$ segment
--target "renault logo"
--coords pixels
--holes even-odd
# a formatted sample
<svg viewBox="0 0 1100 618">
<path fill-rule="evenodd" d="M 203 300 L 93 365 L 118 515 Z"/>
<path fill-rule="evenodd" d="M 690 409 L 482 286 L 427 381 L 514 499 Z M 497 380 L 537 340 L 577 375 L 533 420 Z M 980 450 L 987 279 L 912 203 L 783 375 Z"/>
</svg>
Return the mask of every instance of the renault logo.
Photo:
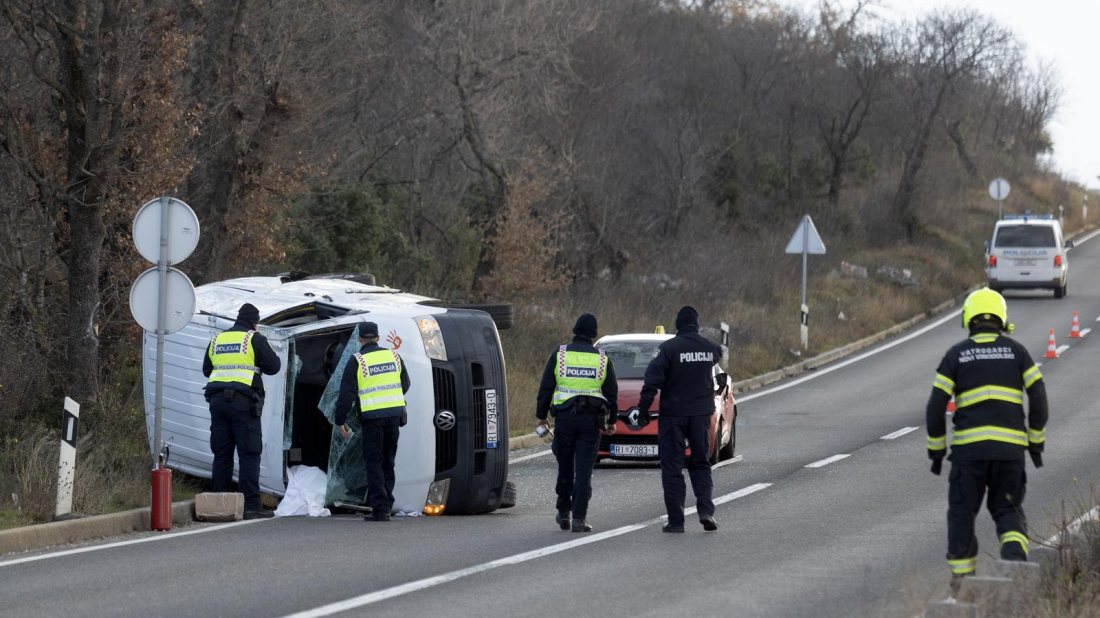
<svg viewBox="0 0 1100 618">
<path fill-rule="evenodd" d="M 434 422 L 438 429 L 442 431 L 448 431 L 454 428 L 456 422 L 456 418 L 453 412 L 446 410 L 442 410 L 437 415 Z"/>
</svg>

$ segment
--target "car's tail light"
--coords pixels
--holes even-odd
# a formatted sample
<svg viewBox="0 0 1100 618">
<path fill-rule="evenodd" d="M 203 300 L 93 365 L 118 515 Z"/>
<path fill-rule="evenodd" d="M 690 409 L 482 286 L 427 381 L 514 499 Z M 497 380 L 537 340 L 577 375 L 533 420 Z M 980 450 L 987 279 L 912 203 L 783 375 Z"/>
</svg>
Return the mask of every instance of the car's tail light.
<svg viewBox="0 0 1100 618">
<path fill-rule="evenodd" d="M 989 266 L 992 267 L 996 267 L 997 265 L 997 259 L 995 255 L 990 255 L 989 262 Z"/>
<path fill-rule="evenodd" d="M 1057 267 L 1061 267 L 1062 263 L 1062 258 L 1060 255 L 1056 255 L 1054 259 L 1054 266 Z"/>
</svg>

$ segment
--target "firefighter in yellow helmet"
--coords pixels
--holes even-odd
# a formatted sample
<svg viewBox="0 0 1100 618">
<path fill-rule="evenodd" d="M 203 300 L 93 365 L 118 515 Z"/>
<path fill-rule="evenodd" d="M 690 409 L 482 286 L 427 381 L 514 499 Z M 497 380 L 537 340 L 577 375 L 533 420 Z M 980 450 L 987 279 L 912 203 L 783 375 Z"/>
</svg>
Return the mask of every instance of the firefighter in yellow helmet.
<svg viewBox="0 0 1100 618">
<path fill-rule="evenodd" d="M 1004 297 L 988 288 L 971 293 L 964 304 L 962 321 L 971 336 L 949 349 L 938 368 L 926 412 L 928 457 L 933 461 L 931 471 L 939 476 L 948 446 L 945 411 L 952 396 L 956 403 L 950 458 L 947 561 L 952 573 L 952 586 L 956 591 L 962 577 L 975 573 L 979 545 L 974 533 L 974 523 L 988 488 L 989 494 L 987 506 L 995 522 L 1002 559 L 1027 561 L 1029 540 L 1022 505 L 1026 491 L 1025 454 L 1029 452 L 1036 468 L 1041 467 L 1048 411 L 1045 386 L 1039 369 L 1023 346 L 1003 334 L 1012 332 Z M 1026 389 L 1030 411 L 1025 417 L 1023 401 Z"/>
</svg>

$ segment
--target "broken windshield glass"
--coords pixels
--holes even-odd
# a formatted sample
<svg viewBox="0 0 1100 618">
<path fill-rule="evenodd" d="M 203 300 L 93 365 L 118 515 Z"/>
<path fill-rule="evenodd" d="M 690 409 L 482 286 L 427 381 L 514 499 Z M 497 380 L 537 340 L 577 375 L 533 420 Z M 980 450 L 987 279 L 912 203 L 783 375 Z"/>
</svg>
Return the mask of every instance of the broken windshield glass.
<svg viewBox="0 0 1100 618">
<path fill-rule="evenodd" d="M 328 483 L 326 495 L 326 505 L 331 505 L 337 502 L 360 505 L 366 504 L 367 479 L 362 447 L 362 432 L 358 414 L 349 414 L 345 423 L 352 432 L 350 439 L 343 439 L 335 423 L 337 402 L 342 378 L 346 365 L 358 350 L 356 343 L 361 326 L 357 326 L 342 354 L 330 378 L 318 405 L 321 411 L 333 426 L 328 465 Z"/>
</svg>

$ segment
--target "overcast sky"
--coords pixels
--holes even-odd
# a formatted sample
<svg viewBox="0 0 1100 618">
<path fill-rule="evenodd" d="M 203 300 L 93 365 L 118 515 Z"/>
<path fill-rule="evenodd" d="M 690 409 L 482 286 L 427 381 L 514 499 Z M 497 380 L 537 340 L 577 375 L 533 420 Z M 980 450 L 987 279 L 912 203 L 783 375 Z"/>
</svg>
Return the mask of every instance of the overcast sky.
<svg viewBox="0 0 1100 618">
<path fill-rule="evenodd" d="M 914 18 L 938 8 L 952 6 L 971 7 L 991 16 L 1012 30 L 1027 46 L 1029 56 L 1033 62 L 1039 59 L 1053 61 L 1060 75 L 1063 92 L 1060 110 L 1050 128 L 1054 143 L 1053 165 L 1071 178 L 1094 189 L 1100 186 L 1096 176 L 1100 174 L 1100 39 L 1100 0 L 961 0 L 954 2 L 942 0 L 882 0 L 883 7 L 873 12 L 884 18 L 901 20 Z M 820 4 L 820 0 L 783 0 L 784 4 L 815 10 Z M 853 0 L 840 0 L 843 6 L 853 6 Z"/>
</svg>

